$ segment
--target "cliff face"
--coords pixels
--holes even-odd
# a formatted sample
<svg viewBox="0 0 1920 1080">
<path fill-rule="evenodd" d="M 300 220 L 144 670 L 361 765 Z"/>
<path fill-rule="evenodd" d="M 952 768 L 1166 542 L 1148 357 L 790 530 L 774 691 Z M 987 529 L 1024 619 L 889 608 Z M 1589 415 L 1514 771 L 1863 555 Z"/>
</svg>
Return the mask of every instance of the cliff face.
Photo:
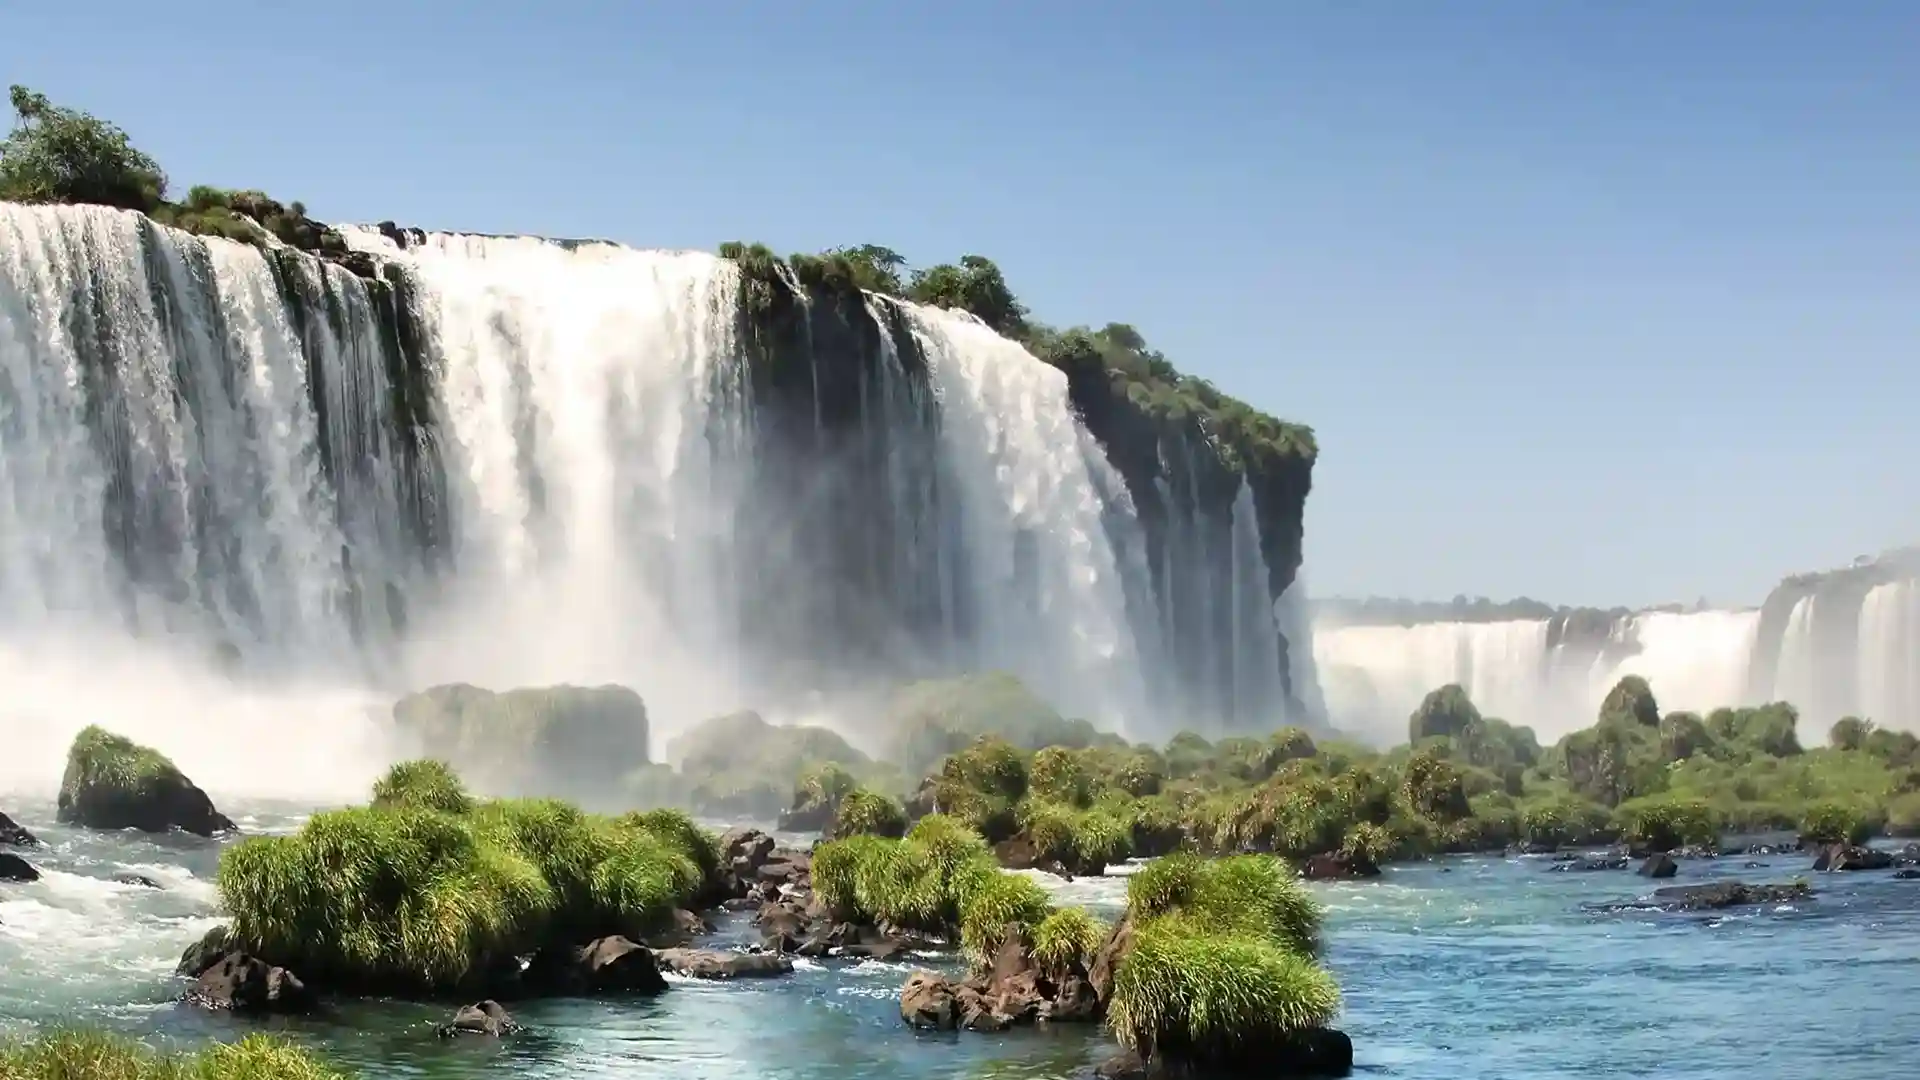
<svg viewBox="0 0 1920 1080">
<path fill-rule="evenodd" d="M 1036 354 L 1065 375 L 1068 400 L 1121 490 L 1106 493 L 1103 523 L 1120 560 L 1136 562 L 1144 579 L 1130 582 L 1124 600 L 1146 663 L 1168 665 L 1180 684 L 1157 695 L 1163 708 L 1191 707 L 1198 700 L 1213 717 L 1193 724 L 1262 730 L 1283 718 L 1311 720 L 1292 681 L 1288 642 L 1275 630 L 1248 642 L 1298 575 L 1302 559 L 1304 505 L 1311 486 L 1313 450 L 1210 428 L 1205 412 L 1157 408 L 1113 369 L 1081 350 L 1042 347 Z M 929 383 L 929 360 L 906 305 L 847 287 L 802 283 L 780 265 L 748 265 L 743 276 L 740 330 L 763 427 L 778 446 L 763 506 L 823 475 L 833 477 L 798 516 L 814 524 L 821 572 L 840 584 L 836 601 L 857 611 L 868 606 L 859 598 L 892 589 L 912 633 L 971 635 L 983 619 L 965 591 L 941 595 L 942 581 L 966 577 L 967 547 L 957 543 L 926 552 L 923 566 L 901 566 L 888 530 L 914 526 L 896 515 L 875 515 L 848 533 L 865 508 L 889 504 L 904 483 L 930 507 L 949 497 L 956 479 L 940 465 L 938 394 Z M 857 635 L 889 633 L 887 626 L 862 627 L 856 618 L 849 628 Z M 1262 673 L 1247 672 L 1249 649 L 1260 649 Z M 849 626 L 844 610 L 831 617 L 832 625 Z M 1275 687 L 1285 703 L 1269 700 Z"/>
</svg>

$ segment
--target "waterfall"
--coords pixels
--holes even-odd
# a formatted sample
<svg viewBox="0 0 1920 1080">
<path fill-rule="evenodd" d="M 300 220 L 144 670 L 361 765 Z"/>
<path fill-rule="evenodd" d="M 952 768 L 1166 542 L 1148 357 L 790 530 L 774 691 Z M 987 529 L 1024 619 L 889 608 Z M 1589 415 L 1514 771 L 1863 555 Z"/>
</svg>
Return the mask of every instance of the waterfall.
<svg viewBox="0 0 1920 1080">
<path fill-rule="evenodd" d="M 1860 690 L 1860 714 L 1885 727 L 1912 731 L 1920 728 L 1920 578 L 1883 583 L 1870 591 L 1862 605 L 1859 621 L 1858 683 Z"/>
<path fill-rule="evenodd" d="M 104 718 L 136 737 L 164 735 L 183 765 L 218 773 L 318 744 L 337 749 L 359 729 L 358 698 L 338 700 L 302 680 L 338 688 L 361 679 L 366 643 L 387 611 L 389 575 L 406 574 L 404 468 L 381 386 L 392 363 L 375 289 L 344 271 L 304 260 L 296 267 L 254 247 L 160 230 L 139 215 L 101 208 L 33 208 L 0 203 L 0 669 L 8 672 L 10 763 L 0 780 L 56 762 L 75 729 Z M 239 688 L 219 672 L 232 664 L 276 679 Z M 267 710 L 287 720 L 272 729 L 253 721 Z M 290 792 L 319 776 L 287 778 Z"/>
<path fill-rule="evenodd" d="M 643 693 L 660 737 L 710 714 L 862 691 L 909 678 L 997 669 L 1017 674 L 1063 711 L 1147 739 L 1184 729 L 1261 731 L 1298 719 L 1311 656 L 1285 644 L 1254 489 L 1198 434 L 1155 436 L 1170 486 L 1136 488 L 1084 423 L 1064 374 L 971 317 L 867 295 L 806 294 L 794 280 L 759 296 L 726 259 L 600 243 L 345 228 L 357 272 L 291 249 L 193 237 L 115 209 L 0 205 L 0 659 L 13 757 L 0 782 L 48 782 L 73 731 L 94 720 L 163 746 L 210 788 L 353 795 L 386 760 L 379 715 L 397 692 L 444 680 L 490 685 L 621 682 Z M 262 762 L 298 753 L 300 776 L 259 775 Z"/>
<path fill-rule="evenodd" d="M 1117 724 L 1146 716 L 1146 697 L 1134 635 L 1126 613 L 1120 563 L 1108 535 L 1093 470 L 1106 467 L 1103 456 L 1069 408 L 1065 376 L 970 317 L 916 307 L 908 317 L 928 361 L 930 377 L 940 403 L 944 449 L 965 506 L 958 523 L 969 575 L 964 587 L 977 618 L 971 668 L 1014 670 L 1062 708 Z"/>
</svg>

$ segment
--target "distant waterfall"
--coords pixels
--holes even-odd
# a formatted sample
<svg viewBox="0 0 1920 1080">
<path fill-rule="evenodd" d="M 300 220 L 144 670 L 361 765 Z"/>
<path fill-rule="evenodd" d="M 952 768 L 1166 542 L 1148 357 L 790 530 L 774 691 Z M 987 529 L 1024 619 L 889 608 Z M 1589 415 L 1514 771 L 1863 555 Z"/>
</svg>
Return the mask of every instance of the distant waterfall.
<svg viewBox="0 0 1920 1080">
<path fill-rule="evenodd" d="M 1464 685 L 1484 713 L 1533 725 L 1546 738 L 1591 724 L 1604 694 L 1621 677 L 1632 674 L 1647 678 L 1664 710 L 1710 711 L 1715 708 L 1785 700 L 1800 710 L 1803 741 L 1823 741 L 1832 722 L 1845 714 L 1861 715 L 1891 729 L 1920 730 L 1920 581 L 1870 567 L 1788 582 L 1761 610 L 1634 613 L 1574 626 L 1564 618 L 1473 622 L 1416 622 L 1409 625 L 1352 625 L 1330 622 L 1313 628 L 1314 648 L 1332 720 L 1371 734 L 1403 738 L 1406 719 L 1425 692 L 1450 681 Z"/>
</svg>

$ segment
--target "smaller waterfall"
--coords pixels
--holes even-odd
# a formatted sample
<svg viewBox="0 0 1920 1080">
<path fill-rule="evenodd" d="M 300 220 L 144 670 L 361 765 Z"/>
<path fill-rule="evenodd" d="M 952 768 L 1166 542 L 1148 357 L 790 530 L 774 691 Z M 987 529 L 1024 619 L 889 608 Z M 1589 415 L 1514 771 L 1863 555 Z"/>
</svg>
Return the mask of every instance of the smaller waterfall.
<svg viewBox="0 0 1920 1080">
<path fill-rule="evenodd" d="M 1909 579 L 1878 585 L 1867 596 L 1861 608 L 1859 626 L 1858 682 L 1861 714 L 1884 727 L 1911 731 L 1920 730 L 1920 579 Z"/>
</svg>

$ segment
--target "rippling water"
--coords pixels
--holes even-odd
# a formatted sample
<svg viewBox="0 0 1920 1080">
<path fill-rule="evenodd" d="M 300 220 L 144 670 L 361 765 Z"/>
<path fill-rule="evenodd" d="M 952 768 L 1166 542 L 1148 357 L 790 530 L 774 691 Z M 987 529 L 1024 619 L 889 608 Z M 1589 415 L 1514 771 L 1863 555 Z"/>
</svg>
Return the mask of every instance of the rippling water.
<svg viewBox="0 0 1920 1080">
<path fill-rule="evenodd" d="M 1343 1026 L 1355 1039 L 1358 1076 L 1422 1080 L 1640 1077 L 1763 1080 L 1882 1080 L 1909 1070 L 1920 1049 L 1920 885 L 1877 873 L 1814 876 L 1817 898 L 1804 904 L 1723 914 L 1599 913 L 1585 905 L 1640 896 L 1652 886 L 1626 872 L 1552 873 L 1543 859 L 1463 859 L 1391 870 L 1378 881 L 1316 887 L 1330 907 L 1328 960 L 1348 996 Z M 389 1002 L 357 1003 L 322 1018 L 274 1023 L 376 1078 L 455 1080 L 484 1076 L 811 1080 L 1054 1080 L 1100 1058 L 1108 1041 L 1088 1029 L 935 1036 L 913 1034 L 899 1023 L 896 994 L 912 964 L 802 962 L 790 978 L 722 984 L 675 979 L 672 991 L 648 1001 L 524 1003 L 515 1012 L 531 1033 L 505 1042 L 440 1041 L 431 1034 L 448 1009 Z M 88 833 L 54 826 L 50 804 L 18 803 L 4 807 L 49 846 L 26 855 L 45 875 L 34 885 L 0 884 L 0 1023 L 15 1030 L 44 1023 L 91 1022 L 164 1042 L 235 1036 L 252 1025 L 172 1004 L 181 987 L 170 973 L 182 949 L 217 921 L 211 882 L 220 845 L 191 838 Z M 1750 870 L 1743 859 L 1684 863 L 1678 883 L 1720 877 L 1781 881 L 1806 872 L 1805 858 L 1779 855 Z M 1062 899 L 1115 915 L 1125 894 L 1118 877 L 1049 884 Z M 291 830 L 302 818 L 293 808 L 253 805 L 237 818 L 249 832 Z M 752 929 L 739 920 L 721 925 L 720 942 L 750 939 Z M 161 889 L 111 881 L 120 872 L 145 875 Z"/>
</svg>

